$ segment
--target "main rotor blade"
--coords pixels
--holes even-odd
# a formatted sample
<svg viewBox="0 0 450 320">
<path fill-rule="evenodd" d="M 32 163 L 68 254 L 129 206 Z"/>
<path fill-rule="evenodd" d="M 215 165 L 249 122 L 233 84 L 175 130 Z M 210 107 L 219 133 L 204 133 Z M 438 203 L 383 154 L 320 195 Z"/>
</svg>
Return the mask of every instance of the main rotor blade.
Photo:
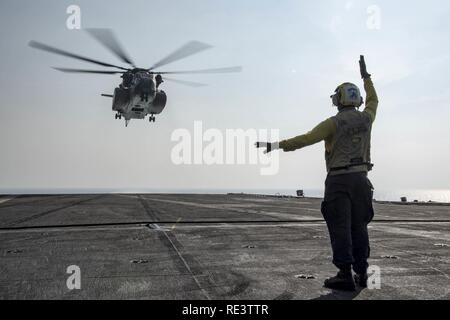
<svg viewBox="0 0 450 320">
<path fill-rule="evenodd" d="M 147 70 L 152 70 L 161 66 L 166 65 L 173 62 L 184 58 L 208 49 L 213 47 L 212 46 L 198 41 L 190 41 L 163 59 L 156 63 L 150 68 Z"/>
<path fill-rule="evenodd" d="M 241 72 L 243 67 L 239 66 L 235 66 L 233 67 L 219 68 L 207 69 L 195 70 L 179 71 L 159 72 L 153 71 L 153 73 L 158 74 L 208 74 L 229 73 Z"/>
<path fill-rule="evenodd" d="M 165 80 L 180 84 L 181 84 L 193 87 L 200 87 L 207 86 L 207 84 L 200 83 L 188 81 L 181 80 L 170 78 L 164 77 L 163 79 L 165 82 Z"/>
<path fill-rule="evenodd" d="M 63 72 L 70 73 L 80 73 L 99 74 L 120 74 L 125 72 L 123 71 L 116 71 L 100 70 L 96 70 L 78 69 L 62 68 L 54 67 L 53 69 Z"/>
<path fill-rule="evenodd" d="M 45 44 L 34 41 L 30 41 L 29 44 L 30 47 L 41 50 L 60 55 L 84 61 L 103 66 L 108 67 L 114 67 L 123 70 L 128 70 L 128 69 L 118 66 L 100 61 L 92 59 L 75 54 L 56 48 L 49 46 Z"/>
<path fill-rule="evenodd" d="M 117 39 L 111 29 L 94 28 L 86 29 L 89 34 L 118 57 L 122 61 L 134 67 L 136 66 L 134 64 L 127 54 Z"/>
</svg>

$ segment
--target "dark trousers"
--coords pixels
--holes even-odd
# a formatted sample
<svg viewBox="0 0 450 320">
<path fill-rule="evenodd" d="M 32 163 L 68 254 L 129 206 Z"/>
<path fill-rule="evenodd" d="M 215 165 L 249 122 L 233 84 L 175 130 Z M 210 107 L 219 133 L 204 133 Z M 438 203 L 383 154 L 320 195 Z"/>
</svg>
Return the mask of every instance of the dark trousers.
<svg viewBox="0 0 450 320">
<path fill-rule="evenodd" d="M 328 227 L 333 253 L 333 264 L 338 268 L 342 270 L 351 270 L 351 265 L 356 273 L 366 273 L 368 266 L 367 260 L 370 254 L 369 239 L 367 226 L 372 219 L 374 214 L 372 203 L 373 187 L 366 174 L 362 172 L 336 175 L 328 175 L 325 184 L 325 196 L 321 206 L 321 210 Z"/>
</svg>

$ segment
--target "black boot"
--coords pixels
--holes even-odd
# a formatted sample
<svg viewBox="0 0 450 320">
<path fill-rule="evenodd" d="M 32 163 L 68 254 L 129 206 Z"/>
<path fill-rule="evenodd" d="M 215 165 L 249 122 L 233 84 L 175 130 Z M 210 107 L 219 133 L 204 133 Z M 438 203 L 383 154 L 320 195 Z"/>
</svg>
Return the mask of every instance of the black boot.
<svg viewBox="0 0 450 320">
<path fill-rule="evenodd" d="M 351 271 L 344 271 L 342 270 L 338 272 L 336 276 L 329 278 L 325 280 L 324 285 L 326 288 L 338 290 L 349 291 L 355 291 L 356 287 L 355 288 L 355 283 L 353 279 Z"/>
<path fill-rule="evenodd" d="M 367 283 L 368 277 L 367 273 L 362 273 L 364 274 L 355 274 L 354 276 L 354 280 L 356 284 L 362 288 L 366 288 L 367 287 Z"/>
</svg>

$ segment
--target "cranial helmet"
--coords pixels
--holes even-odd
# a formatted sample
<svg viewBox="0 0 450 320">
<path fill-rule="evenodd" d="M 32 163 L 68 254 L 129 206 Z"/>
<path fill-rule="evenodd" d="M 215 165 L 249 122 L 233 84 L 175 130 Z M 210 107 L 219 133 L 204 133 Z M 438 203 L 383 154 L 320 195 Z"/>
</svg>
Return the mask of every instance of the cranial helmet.
<svg viewBox="0 0 450 320">
<path fill-rule="evenodd" d="M 334 94 L 329 97 L 333 99 L 332 100 L 333 105 L 340 107 L 354 107 L 359 108 L 363 103 L 363 99 L 361 96 L 359 88 L 355 84 L 349 83 L 344 83 L 337 87 Z"/>
</svg>

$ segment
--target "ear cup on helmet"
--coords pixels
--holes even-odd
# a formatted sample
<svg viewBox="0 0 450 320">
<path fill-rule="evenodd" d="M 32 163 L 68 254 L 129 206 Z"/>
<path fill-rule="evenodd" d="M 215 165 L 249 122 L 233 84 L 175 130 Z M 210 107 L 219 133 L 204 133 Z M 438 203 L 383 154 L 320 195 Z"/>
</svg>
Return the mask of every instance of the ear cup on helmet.
<svg viewBox="0 0 450 320">
<path fill-rule="evenodd" d="M 338 93 L 334 93 L 336 94 L 332 95 L 332 103 L 334 106 L 338 106 L 339 104 L 339 95 Z"/>
<path fill-rule="evenodd" d="M 337 87 L 335 90 L 333 95 L 331 95 L 332 100 L 332 104 L 337 107 L 339 106 L 340 100 L 340 93 L 339 91 L 340 87 Z"/>
</svg>

